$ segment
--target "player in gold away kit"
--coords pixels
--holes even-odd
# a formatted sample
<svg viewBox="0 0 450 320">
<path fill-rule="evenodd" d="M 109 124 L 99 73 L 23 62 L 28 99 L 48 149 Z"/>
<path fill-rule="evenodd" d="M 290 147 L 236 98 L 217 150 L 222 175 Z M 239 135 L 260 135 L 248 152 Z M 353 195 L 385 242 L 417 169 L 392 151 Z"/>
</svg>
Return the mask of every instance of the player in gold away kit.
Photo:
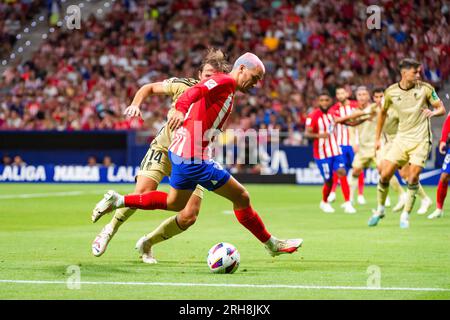
<svg viewBox="0 0 450 320">
<path fill-rule="evenodd" d="M 377 152 L 377 164 L 378 170 L 381 174 L 382 163 L 393 144 L 393 142 L 398 131 L 399 118 L 397 113 L 393 108 L 389 108 L 387 112 L 386 119 L 382 131 L 382 143 L 380 148 Z M 390 186 L 398 195 L 398 201 L 392 210 L 395 212 L 400 211 L 404 208 L 407 199 L 407 195 L 400 183 L 396 175 L 393 175 L 390 181 Z M 417 212 L 419 214 L 425 214 L 432 205 L 432 200 L 426 193 L 419 181 L 418 195 L 421 199 L 421 205 Z M 406 181 L 408 180 L 409 164 L 405 164 L 399 171 L 400 176 Z M 374 93 L 374 100 L 381 99 L 384 97 L 382 90 L 378 95 Z M 378 222 L 377 219 L 373 219 L 372 223 Z M 368 226 L 374 226 L 370 222 Z"/>
<path fill-rule="evenodd" d="M 392 108 L 388 108 L 386 118 L 382 131 L 382 144 L 376 153 L 377 167 L 379 173 L 381 173 L 383 160 L 390 149 L 392 147 L 393 141 L 397 133 L 399 120 L 397 112 Z M 389 184 L 392 189 L 398 194 L 398 201 L 392 210 L 394 211 L 398 211 L 402 210 L 406 202 L 406 192 L 402 187 L 395 173 L 390 180 Z M 384 90 L 380 88 L 375 90 L 373 96 L 375 102 L 379 107 L 379 112 L 381 112 L 382 105 L 384 96 Z M 377 130 L 375 128 L 374 132 Z"/>
<path fill-rule="evenodd" d="M 353 169 L 350 181 L 351 191 L 351 195 L 353 195 L 357 185 L 359 176 L 362 170 L 376 164 L 379 172 L 381 172 L 382 159 L 384 159 L 387 152 L 390 148 L 397 133 L 399 120 L 396 112 L 393 108 L 388 109 L 386 120 L 383 129 L 382 142 L 382 146 L 375 155 L 375 136 L 377 117 L 376 117 L 381 110 L 382 101 L 384 94 L 384 90 L 380 88 L 374 89 L 373 94 L 374 103 L 370 104 L 369 92 L 366 87 L 362 86 L 357 89 L 356 94 L 359 105 L 363 112 L 361 117 L 357 112 L 349 118 L 354 122 L 348 122 L 347 125 L 357 125 L 357 130 L 359 143 L 354 161 L 352 165 Z M 392 211 L 398 211 L 402 210 L 406 202 L 406 193 L 403 189 L 397 177 L 393 175 L 390 181 L 390 186 L 395 192 L 399 194 L 399 200 Z M 424 214 L 429 208 L 432 203 L 431 199 L 427 196 L 422 186 L 419 183 L 419 189 L 418 194 L 422 201 L 418 214 Z M 405 164 L 399 171 L 400 174 L 406 181 L 409 170 L 409 165 Z M 386 207 L 389 199 L 387 196 L 386 201 Z"/>
<path fill-rule="evenodd" d="M 138 174 L 134 194 L 141 194 L 156 190 L 164 176 L 170 176 L 171 170 L 171 164 L 168 158 L 168 148 L 172 141 L 172 131 L 166 124 L 152 142 L 149 149 L 142 162 Z M 204 189 L 198 185 L 185 208 L 177 214 L 165 220 L 154 231 L 140 239 L 136 245 L 142 257 L 143 262 L 151 264 L 157 262 L 152 253 L 152 246 L 170 238 L 184 231 L 195 223 L 199 211 Z M 138 90 L 130 106 L 125 110 L 124 114 L 131 117 L 141 115 L 140 106 L 147 97 L 153 95 L 168 95 L 172 97 L 172 105 L 169 111 L 168 116 L 175 111 L 174 106 L 180 95 L 187 89 L 198 83 L 198 80 L 186 78 L 171 78 L 161 82 L 156 82 L 145 85 Z M 105 226 L 92 243 L 92 254 L 98 257 L 104 253 L 109 243 L 119 228 L 136 210 L 131 208 L 121 208 L 116 210 L 111 222 Z M 210 49 L 199 70 L 199 77 L 200 81 L 207 78 L 218 72 L 229 72 L 229 66 L 221 50 Z M 95 222 L 103 215 L 94 209 L 91 220 Z"/>
<path fill-rule="evenodd" d="M 441 116 L 445 114 L 445 109 L 442 102 L 431 85 L 420 80 L 421 64 L 413 59 L 403 59 L 399 65 L 401 80 L 387 88 L 384 95 L 384 102 L 377 122 L 375 147 L 378 151 L 381 145 L 381 134 L 386 118 L 388 109 L 393 108 L 399 115 L 399 127 L 391 148 L 387 153 L 382 163 L 382 168 L 377 189 L 377 198 L 378 206 L 369 221 L 369 225 L 376 225 L 380 219 L 384 217 L 385 203 L 389 188 L 389 182 L 397 169 L 408 163 L 410 164 L 407 180 L 408 187 L 406 203 L 400 217 L 400 228 L 409 228 L 409 215 L 412 210 L 419 187 L 419 176 L 431 151 L 432 141 L 430 118 L 434 116 Z M 430 110 L 428 106 L 432 106 L 434 110 Z"/>
<path fill-rule="evenodd" d="M 359 124 L 356 122 L 357 146 L 355 152 L 356 154 L 352 163 L 352 174 L 349 182 L 351 191 L 350 193 L 352 202 L 353 200 L 354 194 L 358 185 L 358 180 L 363 170 L 376 165 L 375 142 L 375 138 L 374 134 L 376 127 L 376 118 L 378 110 L 376 103 L 371 103 L 370 98 L 370 94 L 368 90 L 365 86 L 359 86 L 356 91 L 356 96 L 359 107 L 364 114 L 358 118 L 363 122 Z"/>
</svg>

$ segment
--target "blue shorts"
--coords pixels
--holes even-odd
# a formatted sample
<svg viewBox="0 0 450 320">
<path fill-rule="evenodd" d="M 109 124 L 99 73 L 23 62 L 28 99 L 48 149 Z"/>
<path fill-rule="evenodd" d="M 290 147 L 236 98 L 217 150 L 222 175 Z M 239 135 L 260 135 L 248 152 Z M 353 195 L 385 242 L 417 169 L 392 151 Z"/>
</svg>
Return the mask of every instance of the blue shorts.
<svg viewBox="0 0 450 320">
<path fill-rule="evenodd" d="M 340 147 L 342 151 L 342 155 L 345 166 L 347 173 L 352 167 L 352 165 L 355 155 L 354 151 L 352 146 L 347 146 L 341 145 Z"/>
<path fill-rule="evenodd" d="M 336 171 L 341 168 L 345 168 L 345 164 L 342 155 L 338 155 L 340 156 L 329 157 L 331 158 L 319 159 L 315 159 L 317 165 L 322 176 L 325 181 L 328 181 L 332 179 L 332 173 Z"/>
<path fill-rule="evenodd" d="M 187 160 L 176 155 L 169 151 L 169 158 L 172 165 L 172 169 L 170 177 L 170 186 L 179 190 L 195 190 L 196 186 L 200 185 L 210 191 L 216 190 L 225 184 L 231 177 L 230 173 L 224 169 L 220 164 L 212 160 Z"/>
<path fill-rule="evenodd" d="M 450 174 L 450 148 L 449 148 L 445 157 L 444 160 L 441 171 L 441 173 L 445 173 Z"/>
</svg>

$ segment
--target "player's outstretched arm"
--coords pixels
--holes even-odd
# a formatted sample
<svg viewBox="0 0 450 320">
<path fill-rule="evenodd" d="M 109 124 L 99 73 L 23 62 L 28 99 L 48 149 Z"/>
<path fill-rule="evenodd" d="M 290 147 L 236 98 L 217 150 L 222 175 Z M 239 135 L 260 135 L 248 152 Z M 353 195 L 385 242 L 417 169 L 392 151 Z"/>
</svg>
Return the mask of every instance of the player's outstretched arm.
<svg viewBox="0 0 450 320">
<path fill-rule="evenodd" d="M 368 120 L 370 118 L 362 118 L 364 119 L 358 118 L 360 119 L 353 119 L 345 121 L 342 123 L 348 126 L 357 126 L 362 123 Z"/>
<path fill-rule="evenodd" d="M 309 127 L 306 127 L 305 132 L 305 137 L 311 139 L 327 138 L 331 135 L 328 133 L 315 133 L 313 132 L 313 128 Z"/>
<path fill-rule="evenodd" d="M 178 99 L 175 105 L 176 110 L 168 119 L 168 125 L 171 130 L 177 129 L 183 124 L 185 116 L 189 109 L 191 105 L 199 100 L 207 94 L 207 90 L 202 89 L 204 88 L 200 84 L 192 87 L 184 92 Z"/>
<path fill-rule="evenodd" d="M 154 95 L 163 95 L 168 93 L 164 89 L 162 81 L 153 83 L 147 84 L 141 87 L 136 93 L 131 104 L 124 110 L 124 115 L 131 117 L 141 116 L 140 106 L 147 97 Z"/>
<path fill-rule="evenodd" d="M 334 119 L 335 123 L 339 123 L 349 125 L 356 125 L 352 123 L 359 121 L 355 119 L 367 114 L 364 111 L 360 110 L 355 110 L 349 115 L 341 117 L 335 117 Z M 365 121 L 366 119 L 361 121 L 357 124 L 359 124 Z"/>
</svg>

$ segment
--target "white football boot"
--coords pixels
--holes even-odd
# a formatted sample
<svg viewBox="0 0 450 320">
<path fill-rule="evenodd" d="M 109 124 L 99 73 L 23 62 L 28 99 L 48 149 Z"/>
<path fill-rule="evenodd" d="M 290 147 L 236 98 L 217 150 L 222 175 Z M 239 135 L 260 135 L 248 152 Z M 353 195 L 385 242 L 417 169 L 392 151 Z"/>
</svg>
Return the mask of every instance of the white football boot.
<svg viewBox="0 0 450 320">
<path fill-rule="evenodd" d="M 334 213 L 335 211 L 333 207 L 327 202 L 321 201 L 320 204 L 320 208 L 323 212 L 328 213 Z"/>
<path fill-rule="evenodd" d="M 348 201 L 344 203 L 341 206 L 344 210 L 345 213 L 352 214 L 356 213 L 356 209 L 353 206 L 351 202 L 352 201 Z"/>
<path fill-rule="evenodd" d="M 364 196 L 365 195 L 358 195 L 357 199 L 357 203 L 361 205 L 365 205 L 367 202 Z"/>
<path fill-rule="evenodd" d="M 279 256 L 277 255 L 292 253 L 296 251 L 302 245 L 303 241 L 303 239 L 295 239 L 279 240 L 272 236 L 265 244 L 266 249 L 272 257 Z"/>
<path fill-rule="evenodd" d="M 434 212 L 427 216 L 429 217 L 426 218 L 430 219 L 433 219 L 440 218 L 444 216 L 444 213 L 442 209 L 436 209 Z"/>
<path fill-rule="evenodd" d="M 430 207 L 432 206 L 433 202 L 431 198 L 427 197 L 423 199 L 422 199 L 420 208 L 419 209 L 417 212 L 417 214 L 421 215 L 426 214 Z"/>
<path fill-rule="evenodd" d="M 400 228 L 403 229 L 408 229 L 410 226 L 409 218 L 409 214 L 406 212 L 402 212 L 401 216 L 400 217 Z"/>
<path fill-rule="evenodd" d="M 92 243 L 92 254 L 97 257 L 99 257 L 105 252 L 110 241 L 114 235 L 115 233 L 112 227 L 108 224 L 107 224 L 96 237 Z"/>
<path fill-rule="evenodd" d="M 137 242 L 135 246 L 135 249 L 137 249 L 143 262 L 149 264 L 156 264 L 157 260 L 153 257 L 152 248 L 152 247 L 148 240 L 147 236 L 142 236 Z"/>
<path fill-rule="evenodd" d="M 103 199 L 98 202 L 93 210 L 92 215 L 92 222 L 94 223 L 99 220 L 102 216 L 114 210 L 118 207 L 118 203 L 117 203 L 120 196 L 118 193 L 112 190 L 109 190 L 106 194 L 105 192 Z"/>
</svg>

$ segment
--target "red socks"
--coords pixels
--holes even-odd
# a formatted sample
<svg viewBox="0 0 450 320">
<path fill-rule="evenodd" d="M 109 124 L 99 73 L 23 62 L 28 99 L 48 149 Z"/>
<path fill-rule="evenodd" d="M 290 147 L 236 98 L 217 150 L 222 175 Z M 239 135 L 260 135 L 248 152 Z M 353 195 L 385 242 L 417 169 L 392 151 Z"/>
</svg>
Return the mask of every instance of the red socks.
<svg viewBox="0 0 450 320">
<path fill-rule="evenodd" d="M 364 191 L 364 169 L 359 176 L 358 179 L 358 193 L 359 195 L 363 195 Z"/>
<path fill-rule="evenodd" d="M 167 200 L 168 194 L 164 192 L 156 191 L 152 191 L 144 194 L 134 195 L 128 195 L 124 196 L 124 203 L 125 207 L 135 208 L 149 210 L 161 209 L 163 210 L 167 209 Z"/>
<path fill-rule="evenodd" d="M 439 181 L 437 189 L 437 208 L 442 210 L 443 206 L 447 193 L 448 187 L 448 183 L 443 183 L 440 181 Z"/>
<path fill-rule="evenodd" d="M 328 202 L 328 197 L 331 192 L 332 188 L 333 187 L 326 183 L 324 183 L 322 191 L 323 196 L 323 200 L 324 202 Z"/>
<path fill-rule="evenodd" d="M 247 209 L 234 210 L 236 216 L 239 222 L 253 234 L 257 239 L 263 243 L 267 242 L 270 239 L 271 235 L 266 229 L 261 219 L 257 213 L 250 205 Z"/>
<path fill-rule="evenodd" d="M 350 200 L 350 188 L 348 183 L 347 176 L 343 176 L 339 178 L 343 194 L 344 198 L 344 199 L 346 202 Z"/>
<path fill-rule="evenodd" d="M 338 184 L 338 176 L 334 171 L 333 176 L 333 182 L 331 190 L 331 192 L 335 192 L 336 189 Z"/>
</svg>

